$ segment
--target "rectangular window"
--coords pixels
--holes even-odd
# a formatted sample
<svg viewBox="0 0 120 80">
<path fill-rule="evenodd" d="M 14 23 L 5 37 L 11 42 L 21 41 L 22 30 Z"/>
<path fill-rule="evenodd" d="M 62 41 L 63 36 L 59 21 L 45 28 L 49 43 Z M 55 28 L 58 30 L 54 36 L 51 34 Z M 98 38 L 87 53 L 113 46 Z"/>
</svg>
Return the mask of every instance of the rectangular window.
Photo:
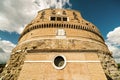
<svg viewBox="0 0 120 80">
<path fill-rule="evenodd" d="M 57 21 L 61 21 L 61 17 L 57 17 Z"/>
<path fill-rule="evenodd" d="M 51 19 L 50 17 L 51 21 L 55 21 L 55 17 L 51 17 Z"/>
<path fill-rule="evenodd" d="M 63 17 L 63 21 L 67 21 L 67 17 Z"/>
</svg>

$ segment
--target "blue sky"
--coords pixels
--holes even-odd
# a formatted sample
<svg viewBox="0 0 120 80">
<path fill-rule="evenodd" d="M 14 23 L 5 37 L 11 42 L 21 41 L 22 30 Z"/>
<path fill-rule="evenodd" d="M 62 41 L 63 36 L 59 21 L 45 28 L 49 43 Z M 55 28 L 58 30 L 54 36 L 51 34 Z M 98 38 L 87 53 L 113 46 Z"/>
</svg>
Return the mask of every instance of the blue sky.
<svg viewBox="0 0 120 80">
<path fill-rule="evenodd" d="M 73 4 L 72 8 L 80 11 L 83 17 L 89 21 L 95 24 L 100 30 L 103 35 L 103 36 L 106 40 L 106 36 L 108 32 L 112 30 L 116 27 L 120 26 L 120 0 L 74 0 L 76 1 L 71 0 L 72 5 Z"/>
<path fill-rule="evenodd" d="M 67 7 L 68 8 L 74 9 L 80 11 L 81 15 L 83 16 L 83 18 L 91 22 L 96 25 L 99 29 L 106 42 L 106 43 L 113 52 L 115 57 L 118 57 L 118 60 L 120 60 L 120 56 L 119 58 L 120 52 L 120 32 L 120 27 L 119 29 L 120 23 L 120 0 L 61 0 L 67 5 L 62 4 L 62 5 Z M 2 43 L 9 42 L 10 45 L 8 46 L 14 47 L 17 43 L 21 30 L 23 30 L 24 26 L 30 22 L 35 16 L 39 10 L 47 8 L 49 8 L 50 7 L 44 4 L 43 6 L 43 2 L 48 0 L 2 0 L 4 1 L 0 1 L 0 22 L 1 20 L 0 25 L 0 48 L 4 50 L 3 47 L 4 44 Z M 36 2 L 38 3 L 42 6 L 37 6 L 35 3 Z M 60 1 L 58 0 L 50 0 L 54 2 L 56 1 Z M 1 44 L 3 44 L 2 47 Z M 72 3 L 72 7 L 71 5 Z M 17 4 L 18 3 L 20 4 Z"/>
</svg>

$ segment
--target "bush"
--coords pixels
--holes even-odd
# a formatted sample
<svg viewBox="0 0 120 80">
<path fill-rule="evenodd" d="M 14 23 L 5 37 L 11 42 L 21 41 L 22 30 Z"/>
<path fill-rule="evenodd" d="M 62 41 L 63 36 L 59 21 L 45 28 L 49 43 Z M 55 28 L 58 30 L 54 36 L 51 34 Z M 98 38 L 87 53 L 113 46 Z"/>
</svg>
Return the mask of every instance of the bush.
<svg viewBox="0 0 120 80">
<path fill-rule="evenodd" d="M 120 62 L 118 65 L 118 69 L 120 70 Z"/>
</svg>

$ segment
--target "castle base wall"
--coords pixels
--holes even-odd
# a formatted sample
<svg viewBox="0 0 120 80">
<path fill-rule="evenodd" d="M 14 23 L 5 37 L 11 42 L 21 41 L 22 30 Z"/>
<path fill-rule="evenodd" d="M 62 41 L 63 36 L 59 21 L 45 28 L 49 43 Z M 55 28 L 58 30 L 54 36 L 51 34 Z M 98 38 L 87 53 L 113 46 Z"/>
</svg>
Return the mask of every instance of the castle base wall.
<svg viewBox="0 0 120 80">
<path fill-rule="evenodd" d="M 30 53 L 26 55 L 26 59 L 25 59 L 23 67 L 18 78 L 18 80 L 107 80 L 105 74 L 103 70 L 99 59 L 98 58 L 97 54 L 94 52 L 39 52 L 41 53 L 37 52 L 39 53 Z M 64 68 L 62 69 L 56 69 L 54 66 L 54 57 L 58 55 L 63 56 L 66 58 L 66 64 Z"/>
</svg>

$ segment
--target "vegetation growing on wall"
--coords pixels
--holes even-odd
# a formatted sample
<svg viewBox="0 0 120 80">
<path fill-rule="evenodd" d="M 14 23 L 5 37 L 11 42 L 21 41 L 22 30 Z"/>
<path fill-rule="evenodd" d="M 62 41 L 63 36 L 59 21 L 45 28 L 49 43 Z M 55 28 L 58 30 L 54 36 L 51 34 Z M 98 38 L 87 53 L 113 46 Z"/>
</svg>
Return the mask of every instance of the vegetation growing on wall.
<svg viewBox="0 0 120 80">
<path fill-rule="evenodd" d="M 118 63 L 118 68 L 120 71 L 120 63 Z"/>
</svg>

